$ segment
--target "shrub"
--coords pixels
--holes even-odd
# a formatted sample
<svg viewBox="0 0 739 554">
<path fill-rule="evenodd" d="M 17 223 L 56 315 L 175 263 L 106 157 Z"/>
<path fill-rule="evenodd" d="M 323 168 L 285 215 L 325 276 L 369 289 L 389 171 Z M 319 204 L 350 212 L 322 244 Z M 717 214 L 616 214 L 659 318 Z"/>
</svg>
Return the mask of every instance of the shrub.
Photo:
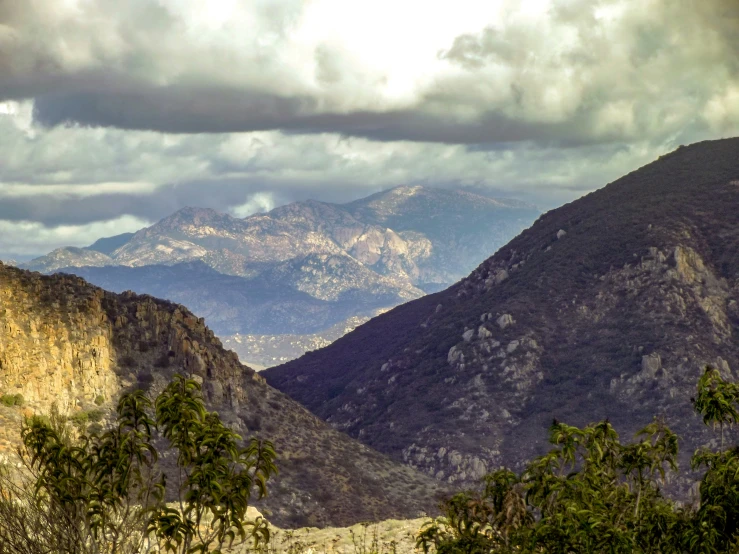
<svg viewBox="0 0 739 554">
<path fill-rule="evenodd" d="M 24 402 L 24 397 L 20 394 L 5 394 L 0 397 L 0 403 L 8 407 L 18 406 L 22 406 Z"/>
<path fill-rule="evenodd" d="M 99 395 L 95 398 L 94 403 L 99 406 L 105 403 L 105 399 L 103 395 Z"/>
<path fill-rule="evenodd" d="M 103 410 L 91 410 L 87 412 L 88 418 L 89 421 L 93 423 L 99 423 L 103 419 L 105 414 Z"/>
<path fill-rule="evenodd" d="M 142 372 L 137 375 L 137 384 L 136 388 L 145 392 L 148 392 L 151 388 L 154 381 L 154 376 L 149 372 Z"/>
<path fill-rule="evenodd" d="M 78 426 L 83 426 L 87 424 L 89 419 L 89 413 L 85 411 L 80 411 L 75 413 L 68 417 L 68 420 L 72 423 Z"/>
<path fill-rule="evenodd" d="M 68 420 L 54 412 L 48 417 L 32 417 L 24 422 L 21 433 L 23 447 L 20 451 L 25 471 L 13 475 L 0 469 L 0 552 L 80 554 L 111 552 L 126 554 L 157 551 L 175 554 L 215 552 L 248 541 L 263 549 L 270 538 L 265 520 L 247 521 L 245 517 L 252 495 L 265 496 L 267 479 L 276 471 L 272 443 L 252 438 L 245 448 L 238 445 L 239 436 L 224 425 L 216 414 L 206 411 L 198 383 L 177 375 L 153 403 L 139 390 L 123 395 L 118 404 L 114 422 L 110 429 L 75 440 L 68 427 L 71 420 L 88 420 L 92 412 L 80 412 Z M 166 449 L 174 453 L 175 462 L 184 477 L 175 494 L 180 502 L 168 505 L 164 498 L 165 485 L 157 447 L 163 440 L 167 442 Z"/>
</svg>

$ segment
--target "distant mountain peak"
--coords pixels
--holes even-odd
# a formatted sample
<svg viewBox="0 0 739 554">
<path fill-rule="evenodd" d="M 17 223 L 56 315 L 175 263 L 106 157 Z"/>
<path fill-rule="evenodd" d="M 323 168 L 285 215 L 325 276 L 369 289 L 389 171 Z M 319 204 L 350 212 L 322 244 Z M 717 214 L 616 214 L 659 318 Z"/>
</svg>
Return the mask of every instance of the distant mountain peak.
<svg viewBox="0 0 739 554">
<path fill-rule="evenodd" d="M 45 272 L 59 268 L 75 266 L 77 267 L 92 266 L 97 267 L 115 264 L 114 260 L 109 256 L 100 252 L 86 248 L 70 247 L 62 247 L 54 250 L 46 255 L 17 265 L 22 268 L 36 271 Z"/>
<path fill-rule="evenodd" d="M 318 332 L 352 316 L 369 314 L 423 295 L 426 290 L 439 290 L 462 277 L 540 214 L 534 210 L 499 209 L 481 197 L 417 185 L 400 187 L 346 205 L 311 200 L 297 202 L 242 219 L 207 208 L 185 207 L 131 236 L 113 237 L 96 242 L 90 249 L 64 250 L 35 261 L 34 268 L 46 272 L 85 266 L 125 266 L 82 272 L 95 282 L 114 290 L 137 290 L 177 300 L 202 314 L 222 333 L 289 333 Z M 175 265 L 199 260 L 213 270 L 214 276 Z M 169 266 L 173 270 L 128 271 L 149 266 Z M 264 317 L 254 316 L 257 304 L 264 307 Z"/>
<path fill-rule="evenodd" d="M 215 221 L 220 221 L 226 219 L 237 219 L 225 213 L 219 212 L 211 208 L 203 208 L 186 206 L 160 221 L 159 223 L 180 223 L 185 222 L 200 225 Z"/>
</svg>

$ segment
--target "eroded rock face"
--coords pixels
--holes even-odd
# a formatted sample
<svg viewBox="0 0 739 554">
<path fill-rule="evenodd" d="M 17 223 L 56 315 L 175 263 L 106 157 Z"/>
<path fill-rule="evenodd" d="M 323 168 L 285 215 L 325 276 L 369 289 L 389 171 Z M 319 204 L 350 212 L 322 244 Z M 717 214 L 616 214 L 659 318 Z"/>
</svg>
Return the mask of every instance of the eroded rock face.
<svg viewBox="0 0 739 554">
<path fill-rule="evenodd" d="M 89 286 L 81 279 L 71 276 L 59 276 L 52 281 L 39 275 L 3 268 L 0 297 L 0 390 L 22 394 L 29 408 L 47 412 L 54 402 L 63 414 L 93 403 L 99 397 L 109 400 L 114 399 L 136 371 L 147 365 L 166 364 L 206 378 L 255 378 L 252 371 L 240 365 L 233 353 L 220 351 L 220 343 L 204 323 L 183 308 L 148 297 L 126 294 L 120 297 Z"/>
<path fill-rule="evenodd" d="M 21 394 L 24 399 L 23 407 L 0 407 L 0 462 L 5 461 L 19 440 L 20 416 L 47 412 L 55 403 L 62 414 L 101 408 L 109 413 L 121 393 L 135 386 L 145 387 L 152 397 L 162 390 L 176 372 L 201 382 L 208 408 L 216 410 L 227 424 L 245 438 L 256 434 L 275 442 L 281 474 L 271 482 L 270 495 L 264 506 L 273 512 L 272 521 L 295 525 L 339 525 L 393 517 L 415 517 L 420 512 L 433 512 L 440 489 L 437 482 L 387 458 L 335 430 L 265 383 L 263 378 L 239 362 L 235 353 L 225 350 L 209 328 L 183 306 L 130 292 L 117 295 L 92 286 L 76 276 L 64 275 L 45 276 L 0 264 L 0 394 Z M 173 463 L 164 452 L 164 463 Z"/>
</svg>

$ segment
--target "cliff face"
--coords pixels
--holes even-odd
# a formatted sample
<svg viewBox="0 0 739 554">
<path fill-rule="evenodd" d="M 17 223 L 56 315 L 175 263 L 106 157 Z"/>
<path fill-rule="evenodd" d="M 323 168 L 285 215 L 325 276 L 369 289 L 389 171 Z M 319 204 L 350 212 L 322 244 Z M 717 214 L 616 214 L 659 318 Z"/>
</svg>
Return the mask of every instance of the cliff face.
<svg viewBox="0 0 739 554">
<path fill-rule="evenodd" d="M 122 388 L 135 382 L 137 368 L 163 363 L 160 355 L 167 354 L 167 363 L 197 375 L 211 377 L 206 368 L 226 379 L 253 376 L 253 372 L 240 364 L 231 352 L 220 351 L 220 343 L 200 320 L 181 307 L 145 296 L 139 297 L 130 293 L 119 297 L 88 285 L 78 277 L 64 274 L 51 279 L 3 266 L 0 283 L 0 326 L 4 332 L 0 335 L 0 389 L 22 394 L 28 407 L 46 411 L 55 403 L 65 413 L 92 403 L 100 396 L 110 401 Z"/>
<path fill-rule="evenodd" d="M 326 348 L 262 373 L 272 383 L 339 428 L 397 459 L 446 481 L 472 483 L 487 471 L 502 465 L 517 467 L 546 447 L 546 430 L 553 418 L 577 425 L 608 417 L 627 438 L 659 414 L 681 435 L 684 464 L 697 446 L 715 438 L 692 412 L 690 400 L 705 363 L 718 367 L 727 378 L 739 380 L 739 138 L 683 147 L 597 191 L 545 215 L 453 287 L 399 307 L 366 323 Z"/>
<path fill-rule="evenodd" d="M 0 449 L 8 450 L 17 440 L 21 413 L 47 412 L 54 403 L 64 413 L 110 408 L 123 390 L 135 385 L 148 387 L 152 395 L 161 390 L 176 371 L 201 381 L 208 405 L 245 438 L 255 434 L 274 441 L 278 452 L 281 474 L 272 484 L 271 494 L 264 506 L 274 512 L 272 519 L 280 525 L 343 525 L 365 520 L 416 516 L 419 511 L 434 510 L 434 497 L 440 490 L 434 482 L 333 430 L 290 399 L 267 385 L 253 370 L 240 364 L 235 353 L 223 349 L 220 342 L 199 318 L 180 305 L 132 293 L 117 294 L 106 292 L 72 275 L 44 276 L 0 264 L 0 394 L 23 395 L 23 407 L 0 407 Z"/>
</svg>

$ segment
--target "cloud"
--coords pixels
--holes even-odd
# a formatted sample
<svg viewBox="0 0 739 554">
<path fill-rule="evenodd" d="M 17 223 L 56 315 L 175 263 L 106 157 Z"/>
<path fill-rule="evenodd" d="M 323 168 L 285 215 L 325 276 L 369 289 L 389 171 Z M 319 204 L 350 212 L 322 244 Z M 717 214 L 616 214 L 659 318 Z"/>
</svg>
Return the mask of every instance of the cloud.
<svg viewBox="0 0 739 554">
<path fill-rule="evenodd" d="M 210 207 L 240 216 L 305 198 L 344 202 L 399 184 L 460 187 L 528 200 L 546 208 L 568 201 L 646 163 L 681 144 L 739 134 L 739 4 L 734 0 L 457 0 L 453 2 L 308 0 L 32 0 L 0 0 L 0 220 L 3 244 L 44 251 L 65 241 L 78 246 L 91 242 L 92 233 L 115 234 L 155 221 L 186 205 Z"/>
<path fill-rule="evenodd" d="M 231 208 L 232 214 L 237 217 L 243 218 L 256 213 L 269 211 L 276 207 L 276 204 L 273 197 L 270 193 L 255 193 L 246 203 Z"/>
<path fill-rule="evenodd" d="M 379 1 L 347 7 L 341 0 L 234 2 L 114 0 L 17 2 L 4 0 L 0 33 L 1 71 L 0 98 L 34 98 L 36 120 L 50 127 L 68 122 L 171 133 L 215 133 L 278 130 L 290 133 L 332 133 L 388 141 L 402 140 L 464 144 L 528 141 L 569 145 L 649 139 L 659 141 L 681 133 L 737 132 L 733 114 L 712 107 L 737 84 L 739 9 L 733 0 L 599 0 L 513 1 L 444 3 Z"/>
<path fill-rule="evenodd" d="M 0 220 L 0 252 L 6 252 L 23 257 L 28 257 L 57 248 L 70 245 L 85 246 L 89 245 L 99 238 L 125 232 L 132 232 L 146 226 L 147 222 L 133 217 L 125 216 L 108 221 L 96 222 L 85 225 L 65 225 L 53 227 L 48 227 L 40 223 L 27 221 L 15 222 Z"/>
<path fill-rule="evenodd" d="M 411 184 L 496 189 L 501 195 L 519 197 L 548 207 L 573 198 L 574 191 L 591 190 L 669 149 L 667 144 L 599 144 L 565 149 L 526 142 L 497 144 L 495 148 L 407 141 L 386 142 L 331 134 L 301 135 L 269 131 L 244 133 L 171 135 L 144 131 L 75 127 L 47 128 L 8 116 L 0 116 L 0 151 L 5 153 L 4 164 L 0 165 L 0 218 L 9 221 L 36 221 L 48 226 L 83 225 L 127 215 L 153 222 L 186 205 L 202 206 L 245 215 L 250 211 L 263 210 L 292 201 L 312 198 L 337 202 L 349 201 L 396 185 Z M 24 114 L 20 106 L 5 111 Z"/>
</svg>

